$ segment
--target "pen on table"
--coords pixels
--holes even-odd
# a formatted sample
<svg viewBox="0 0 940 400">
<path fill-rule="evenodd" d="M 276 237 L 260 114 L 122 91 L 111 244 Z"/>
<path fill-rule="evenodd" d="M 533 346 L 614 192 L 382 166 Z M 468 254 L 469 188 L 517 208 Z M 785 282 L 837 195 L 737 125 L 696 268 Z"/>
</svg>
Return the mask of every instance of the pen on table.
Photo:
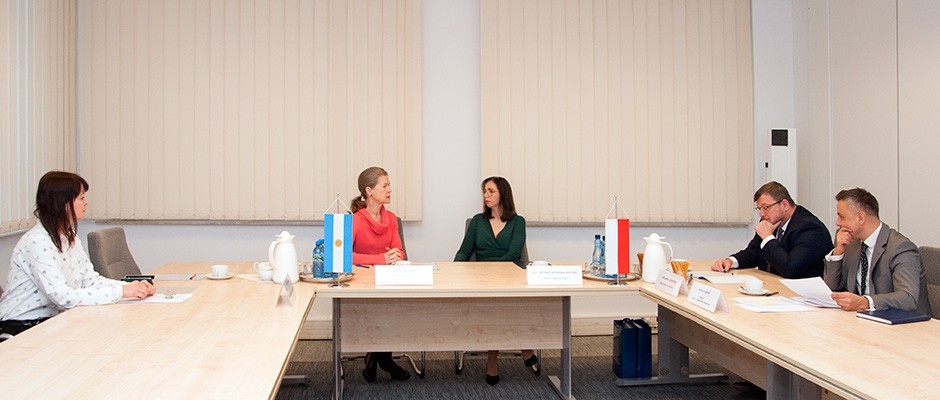
<svg viewBox="0 0 940 400">
<path fill-rule="evenodd" d="M 365 269 L 371 268 L 371 267 L 367 265 L 355 264 L 354 265 L 354 266 L 362 268 L 367 268 Z"/>
</svg>

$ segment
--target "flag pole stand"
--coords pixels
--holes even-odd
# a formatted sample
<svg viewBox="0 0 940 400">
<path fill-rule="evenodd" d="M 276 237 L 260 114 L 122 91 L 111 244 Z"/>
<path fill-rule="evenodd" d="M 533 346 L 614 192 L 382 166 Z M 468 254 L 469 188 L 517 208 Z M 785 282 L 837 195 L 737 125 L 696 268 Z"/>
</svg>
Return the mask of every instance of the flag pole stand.
<svg viewBox="0 0 940 400">
<path fill-rule="evenodd" d="M 619 212 L 622 208 L 621 204 L 620 204 L 618 196 L 614 195 L 614 203 L 611 208 L 614 213 L 615 219 L 619 219 Z M 621 282 L 622 274 L 616 273 L 614 281 L 609 281 L 607 285 L 616 286 L 628 286 L 628 282 Z M 610 212 L 609 210 L 608 215 L 609 217 Z"/>
<path fill-rule="evenodd" d="M 339 281 L 341 274 L 339 273 L 333 273 L 334 276 L 332 284 L 331 282 L 328 287 L 333 288 L 344 288 L 350 286 L 347 284 Z M 340 192 L 336 192 L 336 197 L 332 205 L 334 208 L 334 213 L 339 215 L 340 211 L 339 206 L 344 205 L 340 197 Z M 328 212 L 329 206 L 327 210 Z"/>
</svg>

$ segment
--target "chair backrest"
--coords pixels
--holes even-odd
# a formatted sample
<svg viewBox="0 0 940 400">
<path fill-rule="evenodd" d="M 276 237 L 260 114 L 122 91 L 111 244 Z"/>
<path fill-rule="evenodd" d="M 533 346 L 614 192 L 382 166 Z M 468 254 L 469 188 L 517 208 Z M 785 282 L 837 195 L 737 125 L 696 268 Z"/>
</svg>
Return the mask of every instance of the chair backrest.
<svg viewBox="0 0 940 400">
<path fill-rule="evenodd" d="M 520 258 L 520 266 L 524 268 L 529 262 L 529 257 L 526 244 L 524 241 L 523 247 L 521 251 Z M 473 217 L 466 219 L 465 224 L 465 235 L 469 227 L 470 223 Z M 469 255 L 469 261 L 476 261 L 476 257 L 475 252 Z"/>
<path fill-rule="evenodd" d="M 128 247 L 123 227 L 115 227 L 88 233 L 87 237 L 89 256 L 95 270 L 103 276 L 112 279 L 120 279 L 127 275 L 139 275 L 141 272 Z"/>
<path fill-rule="evenodd" d="M 403 250 L 405 256 L 403 260 L 408 260 L 408 253 L 406 249 L 405 242 L 405 240 L 403 232 L 403 226 L 401 217 L 396 216 L 398 225 L 398 231 L 400 238 L 402 246 L 402 252 Z"/>
<path fill-rule="evenodd" d="M 926 276 L 926 280 L 929 304 L 933 318 L 940 318 L 940 248 L 924 246 L 920 246 L 919 250 Z"/>
</svg>

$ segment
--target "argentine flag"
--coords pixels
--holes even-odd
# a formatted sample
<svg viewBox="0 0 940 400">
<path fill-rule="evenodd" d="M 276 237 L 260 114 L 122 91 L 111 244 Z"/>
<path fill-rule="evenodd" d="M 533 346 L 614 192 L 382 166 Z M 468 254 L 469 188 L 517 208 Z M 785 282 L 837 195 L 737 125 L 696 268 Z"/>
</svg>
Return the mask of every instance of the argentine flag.
<svg viewBox="0 0 940 400">
<path fill-rule="evenodd" d="M 325 243 L 324 266 L 325 272 L 340 273 L 352 273 L 352 228 L 353 214 L 325 214 L 324 223 L 324 245 Z"/>
</svg>

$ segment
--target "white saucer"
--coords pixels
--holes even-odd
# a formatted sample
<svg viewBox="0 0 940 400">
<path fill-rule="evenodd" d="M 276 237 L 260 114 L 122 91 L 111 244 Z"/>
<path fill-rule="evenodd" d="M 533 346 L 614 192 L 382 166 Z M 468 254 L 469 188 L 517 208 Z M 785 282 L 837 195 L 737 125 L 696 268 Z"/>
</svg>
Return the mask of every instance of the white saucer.
<svg viewBox="0 0 940 400">
<path fill-rule="evenodd" d="M 224 280 L 232 278 L 235 275 L 232 273 L 228 273 L 227 275 L 219 277 L 211 274 L 207 274 L 204 276 L 208 279 L 213 280 Z"/>
<path fill-rule="evenodd" d="M 762 288 L 761 291 L 754 293 L 756 292 L 751 292 L 746 289 L 742 286 L 739 286 L 738 291 L 743 294 L 753 296 L 763 296 L 769 293 L 769 290 L 765 288 Z"/>
</svg>

